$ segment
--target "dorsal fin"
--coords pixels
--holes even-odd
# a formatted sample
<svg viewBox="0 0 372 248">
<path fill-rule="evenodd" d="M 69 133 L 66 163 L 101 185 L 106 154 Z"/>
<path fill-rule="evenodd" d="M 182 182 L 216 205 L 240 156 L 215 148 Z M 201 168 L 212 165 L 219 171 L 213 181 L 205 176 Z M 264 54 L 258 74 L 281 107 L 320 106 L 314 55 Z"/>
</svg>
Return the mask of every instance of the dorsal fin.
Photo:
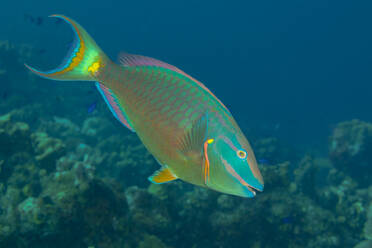
<svg viewBox="0 0 372 248">
<path fill-rule="evenodd" d="M 96 86 L 98 90 L 101 94 L 105 101 L 109 107 L 112 113 L 116 118 L 118 120 L 129 129 L 133 132 L 136 132 L 130 123 L 130 122 L 125 112 L 114 93 L 108 88 L 98 82 L 96 82 Z"/>
<path fill-rule="evenodd" d="M 123 52 L 119 54 L 119 62 L 124 66 L 152 66 L 165 68 L 174 71 L 183 75 L 196 82 L 200 85 L 205 89 L 209 91 L 204 85 L 183 71 L 176 67 L 167 63 L 154 58 L 149 57 L 141 55 L 130 54 L 125 52 Z"/>
<path fill-rule="evenodd" d="M 189 76 L 181 70 L 174 66 L 159 60 L 150 57 L 139 55 L 131 54 L 123 52 L 119 54 L 119 62 L 124 66 L 154 66 L 166 68 L 177 72 L 182 74 L 186 76 Z"/>
<path fill-rule="evenodd" d="M 165 68 L 176 72 L 190 79 L 199 85 L 202 89 L 206 91 L 210 94 L 223 106 L 226 111 L 226 112 L 230 114 L 229 110 L 226 107 L 206 86 L 197 80 L 178 68 L 174 66 L 159 60 L 149 57 L 140 55 L 130 54 L 125 52 L 121 52 L 118 59 L 120 64 L 126 67 L 135 66 L 152 66 Z"/>
</svg>

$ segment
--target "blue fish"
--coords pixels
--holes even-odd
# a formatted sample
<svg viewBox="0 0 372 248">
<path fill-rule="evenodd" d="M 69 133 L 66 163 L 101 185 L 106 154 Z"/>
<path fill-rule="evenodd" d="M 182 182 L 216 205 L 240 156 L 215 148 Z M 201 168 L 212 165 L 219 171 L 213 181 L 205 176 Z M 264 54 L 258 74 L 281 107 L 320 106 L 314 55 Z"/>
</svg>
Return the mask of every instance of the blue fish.
<svg viewBox="0 0 372 248">
<path fill-rule="evenodd" d="M 97 102 L 93 102 L 88 108 L 87 112 L 89 113 L 87 114 L 92 114 L 90 113 L 94 112 L 94 110 L 95 110 L 97 106 Z"/>
<path fill-rule="evenodd" d="M 29 22 L 37 26 L 41 26 L 42 25 L 44 21 L 42 17 L 35 17 L 29 14 L 24 14 L 24 20 Z"/>
</svg>

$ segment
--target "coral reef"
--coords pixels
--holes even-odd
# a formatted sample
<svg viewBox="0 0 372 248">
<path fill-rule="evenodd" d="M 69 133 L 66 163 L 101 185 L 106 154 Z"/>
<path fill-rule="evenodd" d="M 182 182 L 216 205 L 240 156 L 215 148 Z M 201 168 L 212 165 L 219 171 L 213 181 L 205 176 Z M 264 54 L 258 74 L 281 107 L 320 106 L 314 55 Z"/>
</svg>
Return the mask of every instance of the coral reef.
<svg viewBox="0 0 372 248">
<path fill-rule="evenodd" d="M 372 203 L 371 203 L 368 209 L 367 218 L 367 220 L 364 226 L 364 237 L 367 239 L 372 240 Z M 371 192 L 372 188 L 372 186 L 370 189 Z"/>
<path fill-rule="evenodd" d="M 363 241 L 357 244 L 354 248 L 372 248 L 372 241 L 370 240 L 366 240 L 364 241 Z"/>
<path fill-rule="evenodd" d="M 63 143 L 58 139 L 49 137 L 46 133 L 42 133 L 38 132 L 33 134 L 32 133 L 31 137 L 35 154 L 35 160 L 38 161 L 41 166 L 49 171 L 53 170 L 54 169 L 56 160 L 60 157 L 65 154 L 65 148 Z"/>
<path fill-rule="evenodd" d="M 26 152 L 29 151 L 31 139 L 30 138 L 30 129 L 28 124 L 20 122 L 11 122 L 11 116 L 12 115 L 8 114 L 0 117 L 0 152 L 8 157 L 8 156 L 14 152 L 22 150 Z"/>
<path fill-rule="evenodd" d="M 96 135 L 91 136 L 91 131 L 81 132 L 77 125 L 69 121 L 54 117 L 47 121 L 40 122 L 40 126 L 33 131 L 24 123 L 19 121 L 17 112 L 13 111 L 0 117 L 0 142 L 11 149 L 1 149 L 0 241 L 0 246 L 29 247 L 47 247 L 51 243 L 63 242 L 71 247 L 227 247 L 241 247 L 241 242 L 253 247 L 351 247 L 364 238 L 370 238 L 370 219 L 367 207 L 372 198 L 367 188 L 360 188 L 354 178 L 347 176 L 343 170 L 338 170 L 326 159 L 316 159 L 306 155 L 298 162 L 287 162 L 261 167 L 265 180 L 265 192 L 252 200 L 226 195 L 180 182 L 162 185 L 149 184 L 146 179 L 158 166 L 133 134 L 116 136 L 106 134 L 111 124 L 102 119 L 96 119 L 84 122 L 86 130 L 95 129 Z M 209 233 L 215 234 L 213 239 L 208 238 Z"/>
<path fill-rule="evenodd" d="M 69 247 L 112 248 L 185 247 L 245 247 L 264 248 L 277 247 L 302 248 L 371 247 L 372 225 L 372 189 L 368 165 L 372 162 L 369 152 L 371 147 L 372 124 L 355 120 L 337 125 L 330 139 L 329 158 L 320 158 L 305 154 L 295 154 L 275 138 L 266 138 L 253 141 L 257 157 L 270 161 L 260 165 L 265 181 L 265 191 L 252 199 L 239 198 L 177 181 L 163 185 L 150 184 L 147 179 L 159 166 L 134 134 L 127 131 L 111 115 L 106 107 L 98 105 L 93 115 L 78 109 L 81 93 L 94 100 L 95 94 L 74 87 L 75 94 L 67 95 L 65 99 L 51 99 L 48 91 L 44 89 L 38 95 L 49 95 L 43 99 L 29 99 L 29 104 L 16 96 L 7 98 L 0 105 L 0 247 L 24 248 Z M 27 53 L 15 52 L 20 49 L 8 43 L 0 46 L 0 58 L 4 59 L 11 54 L 23 58 L 13 59 L 19 69 Z M 9 73 L 13 67 L 4 66 L 0 62 L 0 78 L 16 83 L 24 77 L 29 81 L 37 80 L 27 73 L 23 74 L 16 81 Z M 24 86 L 32 92 L 37 92 L 35 88 Z M 49 98 L 53 104 L 42 104 Z M 49 107 L 62 102 L 58 107 Z M 60 92 L 57 86 L 53 91 Z"/>
<path fill-rule="evenodd" d="M 264 138 L 258 139 L 254 142 L 255 154 L 259 162 L 259 163 L 268 164 L 275 164 L 282 163 L 289 160 L 293 161 L 294 160 L 298 159 L 296 152 L 290 149 L 285 145 L 280 143 L 279 139 L 274 137 L 266 137 L 268 138 Z"/>
<path fill-rule="evenodd" d="M 330 138 L 330 146 L 329 150 L 331 159 L 333 163 L 337 168 L 346 172 L 350 175 L 358 179 L 358 181 L 367 186 L 372 180 L 371 173 L 369 173 L 370 167 L 372 163 L 372 157 L 370 152 L 372 149 L 372 124 L 357 120 L 353 120 L 351 121 L 345 122 L 338 124 L 334 130 L 332 135 Z"/>
</svg>

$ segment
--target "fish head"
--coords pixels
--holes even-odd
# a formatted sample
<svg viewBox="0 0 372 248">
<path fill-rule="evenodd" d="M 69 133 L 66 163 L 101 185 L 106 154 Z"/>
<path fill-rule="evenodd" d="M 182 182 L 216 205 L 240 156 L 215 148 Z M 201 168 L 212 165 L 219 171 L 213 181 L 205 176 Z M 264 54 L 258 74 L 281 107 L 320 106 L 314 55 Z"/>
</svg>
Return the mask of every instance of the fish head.
<svg viewBox="0 0 372 248">
<path fill-rule="evenodd" d="M 262 191 L 264 187 L 264 182 L 256 161 L 253 151 L 245 136 L 240 132 L 228 135 L 218 135 L 208 146 L 206 155 L 208 156 L 209 168 L 209 175 L 206 181 L 206 185 L 210 188 L 221 192 L 244 197 L 253 197 L 256 195 L 256 191 Z"/>
</svg>

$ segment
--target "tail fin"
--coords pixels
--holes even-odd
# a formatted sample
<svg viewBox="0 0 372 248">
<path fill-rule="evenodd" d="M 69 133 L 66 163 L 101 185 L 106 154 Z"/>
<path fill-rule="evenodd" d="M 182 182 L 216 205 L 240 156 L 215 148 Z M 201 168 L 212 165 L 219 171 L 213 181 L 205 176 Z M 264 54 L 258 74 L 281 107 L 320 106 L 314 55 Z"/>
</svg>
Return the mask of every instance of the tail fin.
<svg viewBox="0 0 372 248">
<path fill-rule="evenodd" d="M 71 50 L 67 55 L 63 62 L 60 66 L 53 70 L 43 72 L 25 64 L 26 67 L 34 73 L 42 77 L 50 79 L 59 80 L 97 81 L 97 74 L 101 68 L 109 63 L 109 59 L 102 51 L 90 36 L 78 23 L 71 19 L 62 15 L 53 15 L 50 17 L 54 17 L 62 19 L 70 24 L 75 34 L 75 39 L 74 44 Z"/>
</svg>

